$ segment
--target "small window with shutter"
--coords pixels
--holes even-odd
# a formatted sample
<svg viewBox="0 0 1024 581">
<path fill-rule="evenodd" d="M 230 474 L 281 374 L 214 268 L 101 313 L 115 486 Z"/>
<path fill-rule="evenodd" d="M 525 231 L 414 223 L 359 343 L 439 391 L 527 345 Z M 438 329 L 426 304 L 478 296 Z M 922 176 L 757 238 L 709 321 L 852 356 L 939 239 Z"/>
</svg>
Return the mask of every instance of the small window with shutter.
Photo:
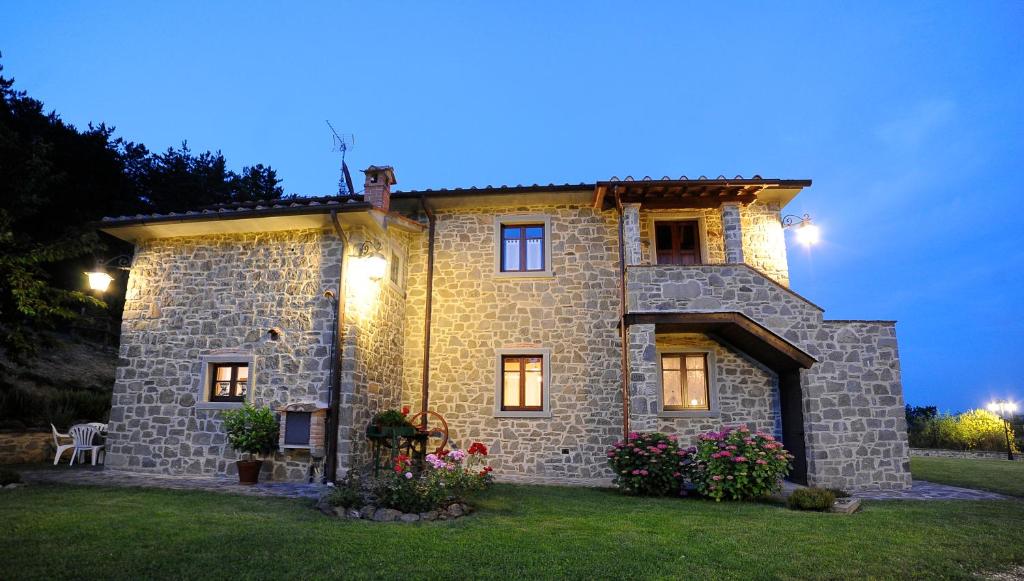
<svg viewBox="0 0 1024 581">
<path fill-rule="evenodd" d="M 287 418 L 285 424 L 285 431 L 284 442 L 285 446 L 306 446 L 310 445 L 311 412 L 292 411 L 287 413 Z"/>
</svg>

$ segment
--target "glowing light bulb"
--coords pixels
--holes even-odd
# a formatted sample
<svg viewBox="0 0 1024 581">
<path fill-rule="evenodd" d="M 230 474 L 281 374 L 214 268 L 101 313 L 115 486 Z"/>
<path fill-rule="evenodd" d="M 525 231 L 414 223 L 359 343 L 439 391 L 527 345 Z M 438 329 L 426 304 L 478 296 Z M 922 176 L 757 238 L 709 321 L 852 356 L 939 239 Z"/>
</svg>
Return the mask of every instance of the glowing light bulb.
<svg viewBox="0 0 1024 581">
<path fill-rule="evenodd" d="M 818 243 L 820 239 L 820 228 L 817 226 L 808 222 L 805 222 L 796 229 L 796 238 L 799 243 L 808 247 Z"/>
<path fill-rule="evenodd" d="M 85 273 L 88 279 L 88 282 L 90 289 L 100 292 L 105 292 L 109 286 L 110 283 L 114 278 L 107 273 L 102 271 L 94 271 Z"/>
</svg>

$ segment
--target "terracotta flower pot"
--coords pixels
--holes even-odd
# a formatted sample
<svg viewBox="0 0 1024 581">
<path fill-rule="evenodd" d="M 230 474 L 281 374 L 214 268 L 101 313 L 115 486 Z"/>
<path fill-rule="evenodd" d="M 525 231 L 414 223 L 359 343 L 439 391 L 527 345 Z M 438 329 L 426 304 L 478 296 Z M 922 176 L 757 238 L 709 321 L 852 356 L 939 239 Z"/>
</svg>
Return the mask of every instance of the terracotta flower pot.
<svg viewBox="0 0 1024 581">
<path fill-rule="evenodd" d="M 248 460 L 246 461 L 236 461 L 238 471 L 239 483 L 245 485 L 252 485 L 258 483 L 259 475 L 263 460 Z"/>
</svg>

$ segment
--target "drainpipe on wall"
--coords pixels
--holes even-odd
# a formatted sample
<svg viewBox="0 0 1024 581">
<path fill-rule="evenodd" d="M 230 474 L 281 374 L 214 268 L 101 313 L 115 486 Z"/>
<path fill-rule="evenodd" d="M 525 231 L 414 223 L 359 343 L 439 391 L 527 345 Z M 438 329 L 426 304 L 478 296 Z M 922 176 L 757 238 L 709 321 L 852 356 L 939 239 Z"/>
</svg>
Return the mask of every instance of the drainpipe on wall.
<svg viewBox="0 0 1024 581">
<path fill-rule="evenodd" d="M 336 482 L 338 437 L 340 408 L 341 380 L 343 369 L 343 351 L 345 336 L 344 330 L 345 324 L 345 301 L 344 278 L 348 239 L 338 220 L 336 211 L 331 209 L 330 216 L 334 231 L 342 242 L 341 255 L 338 266 L 338 284 L 337 293 L 334 299 L 336 308 L 331 355 L 331 371 L 329 399 L 328 405 L 327 452 L 324 474 L 324 481 L 329 482 Z"/>
<path fill-rule="evenodd" d="M 419 200 L 428 220 L 428 250 L 426 280 L 426 289 L 424 323 L 424 337 L 421 397 L 421 407 L 422 417 L 421 424 L 422 428 L 427 428 L 427 415 L 429 404 L 430 349 L 431 333 L 432 299 L 432 290 L 434 263 L 436 217 L 423 196 Z"/>
<path fill-rule="evenodd" d="M 628 438 L 629 428 L 630 402 L 630 386 L 628 351 L 628 330 L 626 324 L 626 271 L 624 241 L 623 209 L 620 192 L 614 190 L 615 204 L 618 216 L 618 241 L 620 276 L 620 300 L 619 319 L 621 350 L 621 359 L 623 410 L 623 439 Z"/>
</svg>

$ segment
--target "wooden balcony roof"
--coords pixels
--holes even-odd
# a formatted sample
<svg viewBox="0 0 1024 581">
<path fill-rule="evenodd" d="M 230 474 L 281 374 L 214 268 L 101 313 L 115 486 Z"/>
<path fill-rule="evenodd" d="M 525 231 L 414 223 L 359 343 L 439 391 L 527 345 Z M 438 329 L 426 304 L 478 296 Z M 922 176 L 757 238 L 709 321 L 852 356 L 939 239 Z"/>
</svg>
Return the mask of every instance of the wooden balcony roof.
<svg viewBox="0 0 1024 581">
<path fill-rule="evenodd" d="M 784 206 L 803 188 L 811 185 L 811 180 L 794 180 L 766 179 L 756 175 L 750 178 L 739 176 L 731 179 L 723 177 L 690 179 L 683 176 L 678 179 L 669 178 L 655 179 L 648 177 L 638 180 L 628 177 L 622 180 L 615 178 L 595 184 L 594 207 L 603 210 L 613 208 L 617 204 L 638 203 L 646 209 L 714 208 L 726 203 L 748 204 L 757 199 L 765 201 L 778 201 Z"/>
</svg>

